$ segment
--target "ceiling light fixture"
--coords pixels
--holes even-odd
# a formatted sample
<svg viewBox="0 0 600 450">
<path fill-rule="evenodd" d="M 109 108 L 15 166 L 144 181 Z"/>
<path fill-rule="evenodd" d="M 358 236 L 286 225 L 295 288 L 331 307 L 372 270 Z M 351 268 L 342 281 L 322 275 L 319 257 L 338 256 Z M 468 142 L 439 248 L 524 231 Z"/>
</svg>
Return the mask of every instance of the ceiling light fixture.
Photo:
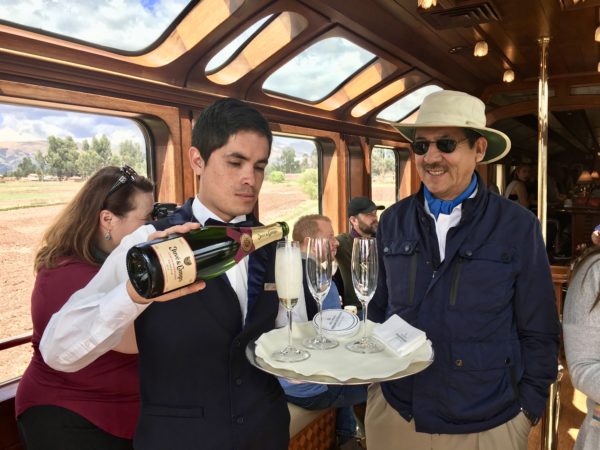
<svg viewBox="0 0 600 450">
<path fill-rule="evenodd" d="M 504 71 L 503 78 L 503 82 L 508 83 L 512 83 L 510 82 L 514 81 L 515 77 L 514 71 L 510 69 L 508 69 Z"/>
<path fill-rule="evenodd" d="M 419 7 L 423 9 L 428 9 L 437 5 L 437 0 L 418 0 L 418 7 Z"/>
<path fill-rule="evenodd" d="M 600 72 L 600 62 L 599 62 L 597 67 L 597 71 Z"/>
<path fill-rule="evenodd" d="M 488 46 L 487 42 L 482 40 L 483 41 L 477 41 L 474 48 L 474 56 L 479 57 L 483 57 L 487 55 L 488 53 Z"/>
<path fill-rule="evenodd" d="M 598 26 L 595 31 L 595 41 L 600 42 L 600 26 Z"/>
</svg>

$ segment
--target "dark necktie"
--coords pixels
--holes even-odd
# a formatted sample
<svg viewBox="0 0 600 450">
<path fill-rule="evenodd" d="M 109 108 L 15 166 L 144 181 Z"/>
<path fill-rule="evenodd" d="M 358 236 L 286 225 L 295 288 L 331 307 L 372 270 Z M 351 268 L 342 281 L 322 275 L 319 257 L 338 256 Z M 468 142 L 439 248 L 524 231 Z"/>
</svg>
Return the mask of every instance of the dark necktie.
<svg viewBox="0 0 600 450">
<path fill-rule="evenodd" d="M 215 226 L 238 227 L 250 227 L 254 226 L 254 222 L 251 220 L 247 220 L 239 222 L 234 223 L 228 222 L 224 222 L 211 218 L 209 218 L 205 221 L 204 226 Z"/>
</svg>

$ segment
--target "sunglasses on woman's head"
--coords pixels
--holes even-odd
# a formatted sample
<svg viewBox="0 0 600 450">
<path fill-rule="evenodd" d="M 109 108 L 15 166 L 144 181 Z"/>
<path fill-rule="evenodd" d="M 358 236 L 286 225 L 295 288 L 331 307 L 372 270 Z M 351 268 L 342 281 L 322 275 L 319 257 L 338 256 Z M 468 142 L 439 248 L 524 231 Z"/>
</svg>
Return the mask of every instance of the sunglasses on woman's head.
<svg viewBox="0 0 600 450">
<path fill-rule="evenodd" d="M 135 183 L 137 179 L 138 175 L 134 169 L 127 165 L 125 165 L 119 169 L 119 177 L 112 186 L 108 193 L 107 192 L 106 198 L 110 197 L 113 193 L 128 183 Z"/>
<path fill-rule="evenodd" d="M 457 147 L 461 143 L 469 139 L 465 138 L 461 140 L 458 140 L 446 138 L 442 138 L 434 141 L 429 141 L 422 139 L 417 139 L 411 143 L 411 147 L 414 153 L 421 156 L 426 154 L 429 148 L 430 144 L 435 143 L 438 150 L 444 153 L 452 153 Z"/>
</svg>

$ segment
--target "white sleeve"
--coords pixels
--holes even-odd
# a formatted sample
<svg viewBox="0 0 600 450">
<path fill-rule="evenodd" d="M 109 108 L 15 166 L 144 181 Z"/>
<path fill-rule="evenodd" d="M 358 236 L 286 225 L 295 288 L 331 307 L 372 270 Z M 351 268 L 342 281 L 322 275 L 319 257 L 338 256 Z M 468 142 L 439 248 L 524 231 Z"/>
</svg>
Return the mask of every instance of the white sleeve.
<svg viewBox="0 0 600 450">
<path fill-rule="evenodd" d="M 148 237 L 156 229 L 151 225 L 144 225 L 123 239 L 119 246 L 111 252 L 99 271 L 85 287 L 74 293 L 61 309 L 52 316 L 43 334 L 39 347 L 45 362 L 54 369 L 66 372 L 73 372 L 85 367 L 102 355 L 119 344 L 124 332 L 145 309 L 149 305 L 141 305 L 133 302 L 127 293 L 126 284 L 128 277 L 126 267 L 126 256 L 128 249 L 137 244 L 146 241 Z"/>
</svg>

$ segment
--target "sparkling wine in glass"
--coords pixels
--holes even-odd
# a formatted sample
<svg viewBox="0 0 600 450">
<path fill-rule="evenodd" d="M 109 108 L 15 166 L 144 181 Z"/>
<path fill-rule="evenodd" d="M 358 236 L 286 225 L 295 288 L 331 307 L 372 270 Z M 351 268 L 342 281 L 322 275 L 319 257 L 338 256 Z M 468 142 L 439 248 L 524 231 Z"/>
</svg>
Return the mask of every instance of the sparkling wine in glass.
<svg viewBox="0 0 600 450">
<path fill-rule="evenodd" d="M 361 353 L 375 353 L 383 350 L 383 346 L 376 340 L 367 335 L 367 313 L 368 303 L 374 295 L 377 286 L 378 276 L 378 260 L 376 238 L 358 237 L 353 240 L 353 246 L 351 264 L 351 269 L 353 285 L 358 298 L 361 302 L 363 309 L 363 337 L 357 341 L 346 344 L 346 348 L 354 352 Z"/>
<path fill-rule="evenodd" d="M 317 302 L 318 306 L 318 312 L 321 313 L 323 302 L 329 291 L 332 280 L 333 258 L 331 248 L 331 242 L 329 238 L 309 238 L 308 241 L 305 270 L 307 283 L 310 291 Z M 334 348 L 338 345 L 338 342 L 323 335 L 322 328 L 322 314 L 319 314 L 319 323 L 317 336 L 307 338 L 303 341 L 303 345 L 308 348 L 322 350 Z"/>
<path fill-rule="evenodd" d="M 302 262 L 299 244 L 297 241 L 286 241 L 277 242 L 275 265 L 275 279 L 277 288 L 277 292 L 280 302 L 287 311 L 288 323 L 288 343 L 286 347 L 279 351 L 272 354 L 272 358 L 277 361 L 284 362 L 295 362 L 307 359 L 310 355 L 308 351 L 292 346 L 292 311 L 297 303 L 302 287 Z"/>
</svg>

